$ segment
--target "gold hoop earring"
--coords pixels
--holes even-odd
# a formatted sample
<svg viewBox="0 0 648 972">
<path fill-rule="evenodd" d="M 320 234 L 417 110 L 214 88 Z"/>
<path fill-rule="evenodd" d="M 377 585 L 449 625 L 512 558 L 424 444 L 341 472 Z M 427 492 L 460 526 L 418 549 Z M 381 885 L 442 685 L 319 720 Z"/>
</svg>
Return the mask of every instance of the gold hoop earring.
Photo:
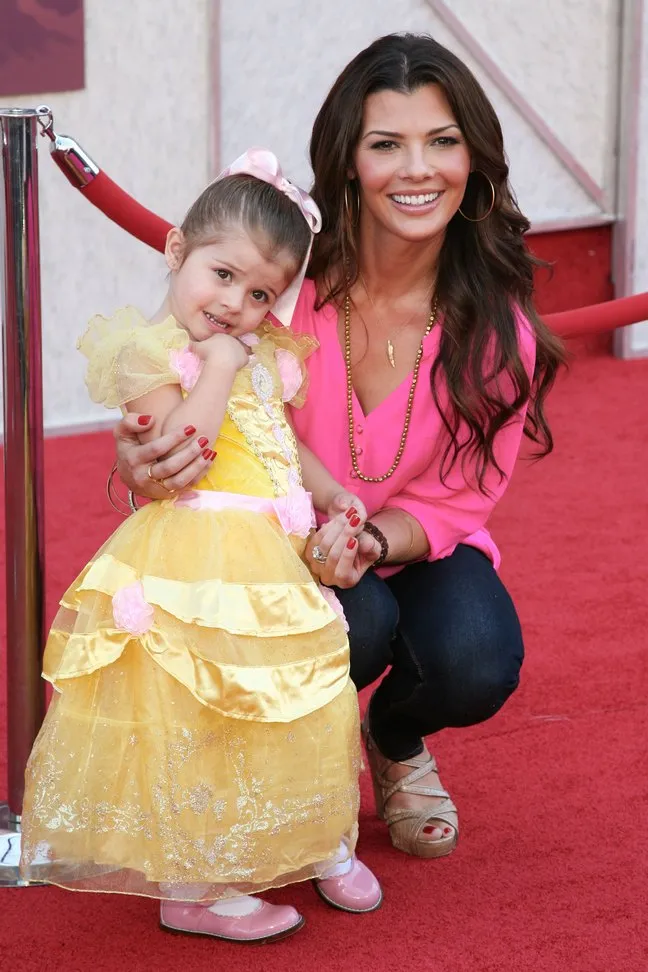
<svg viewBox="0 0 648 972">
<path fill-rule="evenodd" d="M 351 182 L 346 182 L 344 188 L 344 207 L 346 219 L 350 228 L 357 224 L 356 223 L 359 217 L 359 201 L 358 204 L 358 212 L 354 214 L 355 207 L 350 200 L 350 191 Z"/>
<path fill-rule="evenodd" d="M 490 187 L 492 195 L 492 198 L 490 206 L 484 216 L 477 219 L 469 217 L 462 211 L 461 207 L 459 207 L 458 211 L 464 219 L 472 223 L 478 223 L 488 218 L 494 209 L 496 200 L 496 191 L 493 182 L 483 170 L 473 170 L 476 172 L 480 172 L 487 181 Z"/>
</svg>

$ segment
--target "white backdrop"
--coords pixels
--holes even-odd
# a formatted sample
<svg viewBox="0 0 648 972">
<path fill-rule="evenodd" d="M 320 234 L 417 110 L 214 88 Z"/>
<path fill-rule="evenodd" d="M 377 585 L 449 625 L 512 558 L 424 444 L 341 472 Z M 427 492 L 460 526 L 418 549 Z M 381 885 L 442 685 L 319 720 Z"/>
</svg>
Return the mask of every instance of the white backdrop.
<svg viewBox="0 0 648 972">
<path fill-rule="evenodd" d="M 394 31 L 428 32 L 463 58 L 473 69 L 494 103 L 503 124 L 514 184 L 523 210 L 535 221 L 596 216 L 601 210 L 537 135 L 516 107 L 501 93 L 425 0 L 276 0 L 268 4 L 221 0 L 222 66 L 221 144 L 224 159 L 237 156 L 249 144 L 266 144 L 278 153 L 294 177 L 308 182 L 307 142 L 314 117 L 335 76 L 352 56 L 378 36 Z M 492 0 L 486 4 L 468 0 L 454 0 L 446 5 L 457 16 L 593 178 L 612 193 L 614 184 L 616 69 L 618 0 Z"/>
<path fill-rule="evenodd" d="M 73 136 L 108 174 L 141 202 L 171 220 L 178 219 L 206 182 L 209 170 L 210 38 L 210 0 L 194 0 L 188 5 L 169 0 L 86 0 L 86 87 L 84 91 L 10 99 L 12 104 L 22 106 L 46 103 L 53 108 L 57 131 Z M 39 139 L 45 425 L 50 428 L 65 428 L 108 417 L 106 410 L 89 402 L 83 379 L 85 359 L 75 349 L 76 339 L 93 313 L 109 313 L 126 302 L 153 311 L 163 290 L 166 268 L 162 258 L 115 226 L 75 191 L 48 157 L 46 139 Z"/>
<path fill-rule="evenodd" d="M 338 71 L 362 47 L 381 34 L 398 30 L 429 31 L 470 63 L 492 97 L 503 123 L 513 180 L 522 207 L 534 222 L 599 219 L 602 209 L 537 134 L 522 110 L 500 91 L 426 0 L 197 0 L 182 5 L 171 0 L 86 0 L 87 88 L 81 92 L 10 99 L 13 105 L 51 104 L 59 131 L 74 136 L 115 181 L 160 215 L 177 221 L 220 164 L 255 143 L 273 147 L 291 176 L 308 185 L 307 143 L 314 115 Z M 443 5 L 458 18 L 587 173 L 602 188 L 613 207 L 619 0 L 489 0 L 453 0 Z M 41 139 L 41 205 L 43 292 L 45 422 L 49 429 L 69 429 L 106 419 L 106 412 L 88 401 L 83 382 L 83 360 L 75 349 L 75 340 L 92 313 L 109 313 L 124 303 L 134 303 L 146 311 L 154 307 L 164 288 L 165 267 L 161 258 L 108 222 L 72 189 L 48 158 Z M 637 277 L 648 288 L 648 265 L 637 262 Z M 648 138 L 641 163 L 648 169 Z M 644 105 L 648 134 L 648 96 Z"/>
</svg>

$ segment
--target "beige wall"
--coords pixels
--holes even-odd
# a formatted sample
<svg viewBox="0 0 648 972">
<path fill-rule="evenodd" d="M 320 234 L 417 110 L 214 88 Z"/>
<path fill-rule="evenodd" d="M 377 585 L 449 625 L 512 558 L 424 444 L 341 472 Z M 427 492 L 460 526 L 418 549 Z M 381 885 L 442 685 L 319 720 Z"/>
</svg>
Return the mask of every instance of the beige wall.
<svg viewBox="0 0 648 972">
<path fill-rule="evenodd" d="M 86 89 L 78 92 L 10 99 L 18 106 L 48 104 L 53 108 L 57 130 L 74 137 L 107 173 L 140 201 L 170 220 L 179 219 L 208 179 L 210 126 L 210 0 L 196 0 L 182 4 L 172 0 L 86 0 Z M 47 427 L 66 427 L 108 417 L 104 408 L 90 404 L 83 382 L 83 360 L 74 343 L 92 313 L 110 313 L 125 302 L 152 309 L 164 286 L 165 267 L 162 258 L 112 224 L 71 187 L 48 157 L 44 138 L 39 140 L 40 180 L 45 421 Z"/>
<path fill-rule="evenodd" d="M 171 0 L 86 0 L 87 88 L 80 93 L 12 99 L 18 105 L 51 104 L 59 131 L 75 137 L 108 174 L 148 207 L 171 220 L 179 219 L 221 161 L 229 161 L 252 143 L 274 148 L 290 176 L 308 185 L 307 142 L 313 118 L 334 77 L 351 56 L 377 36 L 395 30 L 428 31 L 467 60 L 483 82 L 501 115 L 516 190 L 523 208 L 534 221 L 597 219 L 602 210 L 534 129 L 525 115 L 494 83 L 445 22 L 433 0 L 199 0 L 181 4 Z M 614 160 L 617 92 L 618 0 L 490 0 L 450 0 L 444 5 L 471 33 L 592 179 L 600 184 L 614 210 Z M 151 310 L 163 289 L 165 269 L 161 258 L 111 224 L 68 185 L 48 157 L 42 141 L 41 164 L 45 416 L 47 428 L 66 428 L 106 419 L 106 412 L 88 402 L 83 382 L 83 362 L 74 342 L 89 316 L 129 302 Z M 220 50 L 220 93 L 213 82 L 215 48 Z M 648 287 L 643 257 L 638 258 L 636 278 Z M 213 158 L 212 144 L 220 142 L 220 160 Z"/>
<path fill-rule="evenodd" d="M 523 208 L 534 221 L 594 217 L 601 211 L 505 94 L 496 86 L 427 0 L 275 0 L 267 3 L 221 0 L 222 64 L 222 154 L 227 160 L 254 142 L 274 148 L 295 178 L 308 181 L 307 142 L 313 118 L 336 74 L 354 54 L 383 33 L 406 30 L 428 32 L 466 60 L 483 83 L 496 106 L 504 128 L 514 184 Z M 445 5 L 470 32 L 593 179 L 613 194 L 616 109 L 616 75 L 618 0 L 450 0 Z"/>
</svg>

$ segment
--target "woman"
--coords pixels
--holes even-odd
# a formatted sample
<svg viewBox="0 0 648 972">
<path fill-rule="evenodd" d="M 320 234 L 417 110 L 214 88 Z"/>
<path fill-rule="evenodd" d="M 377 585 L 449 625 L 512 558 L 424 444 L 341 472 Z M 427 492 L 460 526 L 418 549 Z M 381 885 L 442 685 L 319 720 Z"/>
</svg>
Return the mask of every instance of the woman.
<svg viewBox="0 0 648 972">
<path fill-rule="evenodd" d="M 528 225 L 510 190 L 500 123 L 481 87 L 460 59 L 427 36 L 389 35 L 374 42 L 343 70 L 315 120 L 310 152 L 315 179 L 313 193 L 325 220 L 293 320 L 293 329 L 315 335 L 321 347 L 311 360 L 309 397 L 303 410 L 292 414 L 297 433 L 342 483 L 363 500 L 371 518 L 357 545 L 350 542 L 354 514 L 321 525 L 307 546 L 308 563 L 324 584 L 337 587 L 350 627 L 352 674 L 358 689 L 370 684 L 392 666 L 371 699 L 363 727 L 379 815 L 386 820 L 394 846 L 418 857 L 438 857 L 455 849 L 459 830 L 456 808 L 441 785 L 434 760 L 422 739 L 446 727 L 468 726 L 492 717 L 516 688 L 524 651 L 516 610 L 496 573 L 500 557 L 485 524 L 506 487 L 525 433 L 543 456 L 553 448 L 542 405 L 564 355 L 559 343 L 540 322 L 532 307 L 533 261 L 522 240 Z M 206 463 L 196 438 L 188 444 L 182 431 L 139 446 L 136 433 L 149 427 L 128 417 L 117 426 L 118 469 L 123 482 L 151 498 L 189 485 L 203 474 Z"/>
</svg>

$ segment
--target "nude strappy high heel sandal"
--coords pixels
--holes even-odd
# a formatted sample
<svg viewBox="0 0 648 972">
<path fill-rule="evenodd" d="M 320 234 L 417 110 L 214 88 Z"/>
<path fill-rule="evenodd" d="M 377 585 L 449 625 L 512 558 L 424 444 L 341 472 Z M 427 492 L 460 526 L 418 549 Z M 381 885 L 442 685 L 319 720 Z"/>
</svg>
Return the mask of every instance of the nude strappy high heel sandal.
<svg viewBox="0 0 648 972">
<path fill-rule="evenodd" d="M 459 831 L 457 809 L 446 790 L 420 784 L 417 782 L 431 771 L 437 771 L 436 761 L 426 748 L 420 755 L 404 761 L 400 764 L 411 768 L 411 772 L 394 782 L 385 775 L 392 762 L 381 754 L 369 730 L 368 711 L 361 727 L 372 778 L 377 815 L 387 823 L 393 846 L 410 855 L 426 858 L 442 857 L 451 853 L 457 845 Z M 437 806 L 425 809 L 388 808 L 389 799 L 397 792 L 434 797 L 438 797 L 441 801 Z M 444 824 L 452 829 L 452 834 L 436 839 L 427 839 L 423 828 Z"/>
</svg>

